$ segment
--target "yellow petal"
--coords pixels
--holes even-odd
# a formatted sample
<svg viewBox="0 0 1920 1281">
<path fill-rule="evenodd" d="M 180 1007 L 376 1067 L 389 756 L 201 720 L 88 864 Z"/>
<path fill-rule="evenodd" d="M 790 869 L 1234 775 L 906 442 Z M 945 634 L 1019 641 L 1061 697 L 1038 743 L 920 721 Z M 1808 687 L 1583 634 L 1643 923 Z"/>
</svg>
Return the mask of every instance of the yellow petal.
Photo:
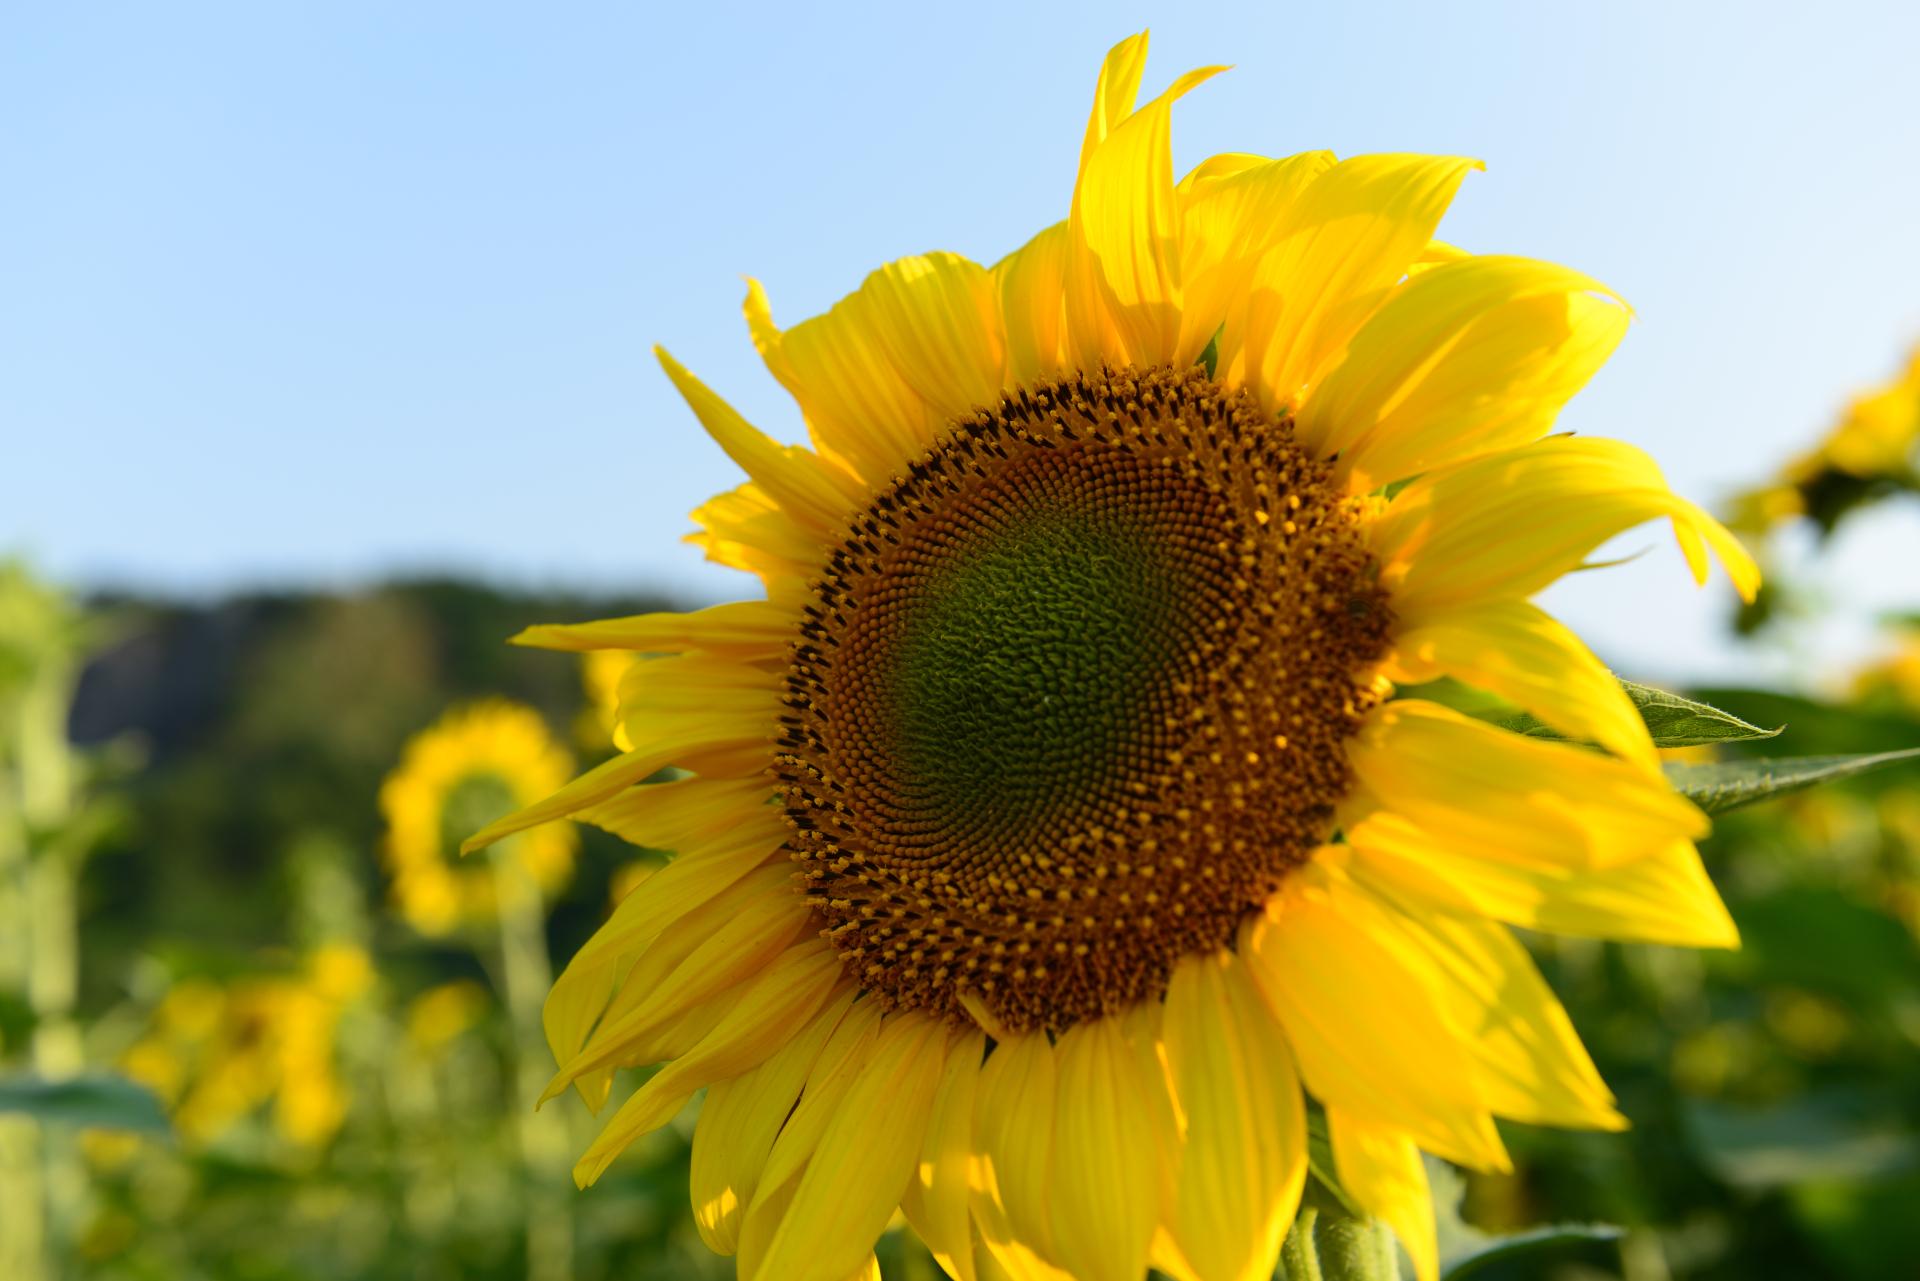
<svg viewBox="0 0 1920 1281">
<path fill-rule="evenodd" d="M 1250 169 L 1271 163 L 1273 158 L 1249 153 L 1219 153 L 1201 161 L 1176 184 L 1176 191 L 1184 196 L 1195 194 L 1203 184 L 1216 179 L 1227 178 Z"/>
<path fill-rule="evenodd" d="M 1006 352 L 1006 378 L 1012 384 L 1027 384 L 1059 373 L 1065 356 L 1065 273 L 1069 230 L 1064 220 L 1039 233 L 1023 247 L 1001 260 L 992 270 Z"/>
<path fill-rule="evenodd" d="M 576 1183 L 583 1188 L 596 1181 L 615 1157 L 636 1139 L 670 1120 L 701 1086 L 740 1075 L 761 1063 L 803 1028 L 843 981 L 839 958 L 826 943 L 811 938 L 783 954 L 757 978 L 721 1020 L 688 1054 L 669 1063 L 635 1092 L 605 1126 L 573 1169 Z"/>
<path fill-rule="evenodd" d="M 854 1081 L 868 1061 L 881 1030 L 883 1012 L 874 1000 L 858 1000 L 836 1027 L 809 1072 L 799 1102 L 783 1126 L 764 1167 L 753 1205 L 784 1194 L 779 1190 L 797 1187 L 798 1180 Z M 757 1258 L 779 1223 L 778 1212 L 750 1216 L 742 1240 L 742 1251 Z"/>
<path fill-rule="evenodd" d="M 1388 915 L 1436 976 L 1441 1013 L 1480 1072 L 1481 1093 L 1494 1114 L 1533 1124 L 1616 1130 L 1626 1125 L 1560 1003 L 1542 979 L 1528 954 L 1503 925 L 1479 919 L 1432 912 L 1414 898 L 1391 895 L 1382 896 Z"/>
<path fill-rule="evenodd" d="M 820 539 L 789 517 L 763 489 L 749 482 L 714 497 L 691 512 L 698 529 L 682 540 L 701 548 L 709 561 L 756 574 L 772 591 L 792 581 L 803 582 L 818 569 Z"/>
<path fill-rule="evenodd" d="M 1606 361 L 1626 331 L 1630 312 L 1614 293 L 1579 272 L 1523 258 L 1463 257 L 1420 273 L 1395 290 L 1300 406 L 1296 429 L 1323 452 L 1337 455 L 1359 493 L 1475 455 L 1524 444 L 1545 434 L 1560 409 Z"/>
<path fill-rule="evenodd" d="M 685 653 L 628 665 L 617 685 L 617 719 L 635 745 L 668 737 L 688 745 L 683 758 L 675 763 L 694 772 L 722 773 L 699 766 L 705 745 L 753 744 L 765 753 L 754 769 L 757 773 L 771 763 L 771 746 L 781 705 L 779 678 L 770 671 L 702 653 Z"/>
<path fill-rule="evenodd" d="M 1056 1070 L 1054 1050 L 1043 1033 L 1026 1033 L 999 1040 L 982 1068 L 976 1112 L 976 1157 L 970 1174 L 971 1208 L 986 1247 L 1000 1267 L 1019 1276 L 1036 1275 L 1053 1266 L 1048 1206 L 1051 1188 Z"/>
<path fill-rule="evenodd" d="M 733 905 L 723 894 L 756 867 L 775 857 L 778 846 L 762 838 L 749 842 L 717 843 L 675 860 L 622 900 L 606 924 L 581 948 L 555 982 L 545 1002 L 543 1025 L 556 1062 L 565 1064 L 577 1056 L 608 1005 L 618 979 L 668 926 L 706 908 L 713 923 Z M 597 1083 L 586 1101 L 596 1108 L 604 1097 L 604 1083 Z"/>
<path fill-rule="evenodd" d="M 826 313 L 783 331 L 774 326 L 765 294 L 758 283 L 750 281 L 746 312 L 753 340 L 770 372 L 798 402 L 818 449 L 876 490 L 904 471 L 908 460 L 917 459 L 931 441 L 942 418 L 901 376 L 887 350 L 884 321 L 872 290 L 862 288 L 843 299 Z"/>
<path fill-rule="evenodd" d="M 780 809 L 770 804 L 774 787 L 765 777 L 711 777 L 700 775 L 630 788 L 608 801 L 579 813 L 578 817 L 643 848 L 665 851 L 690 851 L 750 825 L 760 834 L 781 840 L 787 831 Z"/>
<path fill-rule="evenodd" d="M 858 478 L 808 450 L 778 444 L 752 426 L 728 404 L 678 363 L 664 348 L 655 347 L 656 358 L 706 430 L 736 464 L 790 516 L 816 534 L 830 538 L 840 532 L 848 516 L 867 496 Z"/>
<path fill-rule="evenodd" d="M 1285 214 L 1308 187 L 1336 162 L 1332 152 L 1316 151 L 1276 160 L 1239 156 L 1216 157 L 1183 179 L 1181 265 L 1183 291 L 1181 336 L 1174 363 L 1181 367 L 1193 363 L 1234 312 L 1255 264 L 1285 231 Z M 1238 350 L 1244 336 L 1236 332 L 1221 332 L 1222 368 L 1231 362 L 1226 354 Z"/>
<path fill-rule="evenodd" d="M 1187 1143 L 1179 1165 L 1179 1186 L 1169 1227 L 1193 1281 L 1265 1281 L 1273 1275 L 1283 1241 L 1297 1209 L 1306 1170 L 1306 1126 L 1301 1089 L 1283 1033 L 1239 960 L 1225 952 L 1185 958 L 1174 971 L 1166 997 L 1164 1032 L 1175 1091 L 1187 1120 Z"/>
<path fill-rule="evenodd" d="M 571 815 L 606 800 L 669 765 L 680 755 L 681 744 L 653 741 L 599 765 L 549 797 L 492 823 L 462 843 L 461 854 L 472 853 L 514 833 Z"/>
<path fill-rule="evenodd" d="M 642 653 L 677 653 L 695 651 L 745 658 L 782 654 L 794 628 L 795 611 L 764 601 L 743 601 L 690 612 L 662 612 L 576 624 L 551 624 L 528 627 L 512 638 L 512 644 L 563 651 L 630 650 Z"/>
<path fill-rule="evenodd" d="M 589 771 L 548 797 L 496 821 L 464 841 L 460 850 L 466 854 L 530 827 L 574 815 L 605 802 L 667 766 L 677 765 L 697 772 L 714 760 L 734 764 L 743 749 L 753 756 L 768 755 L 778 711 L 777 690 L 772 677 L 698 655 L 682 655 L 633 665 L 647 670 L 637 675 L 631 671 L 621 680 L 620 717 L 634 748 Z"/>
<path fill-rule="evenodd" d="M 793 1195 L 756 1266 L 741 1269 L 742 1281 L 839 1281 L 859 1267 L 895 1211 L 920 1150 L 934 1095 L 944 1073 L 946 1028 L 942 1021 L 910 1013 L 888 1017 L 867 1059 L 820 1138 Z"/>
<path fill-rule="evenodd" d="M 1423 1146 L 1460 1163 L 1488 1169 L 1509 1169 L 1505 1152 L 1478 1090 L 1476 1073 L 1437 1011 L 1432 970 L 1406 946 L 1376 898 L 1361 893 L 1333 866 L 1340 853 L 1329 847 L 1291 877 L 1263 914 L 1244 928 L 1241 954 L 1284 1029 L 1307 1088 L 1329 1106 L 1339 1105 L 1387 1121 L 1415 1135 Z"/>
<path fill-rule="evenodd" d="M 1094 152 L 1107 135 L 1133 112 L 1148 52 L 1149 34 L 1143 31 L 1122 40 L 1110 49 L 1103 62 L 1098 78 L 1095 97 L 1079 160 L 1079 172 L 1083 174 Z"/>
<path fill-rule="evenodd" d="M 706 1245 L 722 1255 L 734 1253 L 742 1220 L 756 1190 L 768 1156 L 827 1041 L 853 1004 L 855 993 L 848 989 L 819 1012 L 803 1031 L 762 1064 L 743 1075 L 711 1086 L 703 1103 L 693 1139 L 689 1180 L 695 1222 Z"/>
<path fill-rule="evenodd" d="M 1347 829 L 1355 877 L 1416 896 L 1438 910 L 1478 914 L 1527 928 L 1574 936 L 1706 947 L 1738 947 L 1738 933 L 1691 844 L 1681 840 L 1634 862 L 1602 868 L 1581 868 L 1562 863 L 1520 861 L 1491 856 L 1472 842 L 1450 843 L 1399 815 L 1381 812 Z"/>
<path fill-rule="evenodd" d="M 993 279 L 984 267 L 954 253 L 934 253 L 897 260 L 871 274 L 862 289 L 872 297 L 882 343 L 899 376 L 945 421 L 998 402 L 1005 379 L 1004 345 L 999 324 L 999 305 Z"/>
<path fill-rule="evenodd" d="M 1660 773 L 1577 746 L 1521 736 L 1424 700 L 1402 698 L 1375 709 L 1348 743 L 1348 758 L 1367 801 L 1405 817 L 1432 835 L 1438 849 L 1475 848 L 1487 858 L 1585 868 L 1612 867 L 1663 849 L 1676 839 L 1703 837 L 1709 827 L 1704 814 L 1675 792 Z"/>
<path fill-rule="evenodd" d="M 1056 1047 L 1057 1089 L 1055 1100 L 1052 1200 L 1053 1256 L 1063 1269 L 1082 1281 L 1138 1281 L 1146 1269 L 1148 1251 L 1159 1219 L 1159 1182 L 1147 1082 L 1142 1079 L 1137 1055 L 1126 1042 L 1118 1019 L 1104 1016 L 1077 1024 L 1061 1036 Z"/>
<path fill-rule="evenodd" d="M 1751 558 L 1719 523 L 1669 490 L 1657 466 L 1644 452 L 1621 442 L 1595 438 L 1555 437 L 1526 446 L 1489 455 L 1422 477 L 1402 491 L 1373 526 L 1370 537 L 1382 566 L 1381 581 L 1392 593 L 1394 609 L 1405 624 L 1416 625 L 1439 611 L 1501 597 L 1529 597 L 1578 565 L 1604 540 L 1652 518 L 1669 518 L 1699 583 L 1708 575 L 1705 546 L 1713 547 L 1742 597 L 1750 600 L 1759 576 Z"/>
<path fill-rule="evenodd" d="M 1212 67 L 1188 73 L 1155 100 L 1116 125 L 1086 159 L 1074 194 L 1069 220 L 1066 284 L 1067 319 L 1071 354 L 1080 368 L 1097 369 L 1103 360 L 1116 366 L 1163 364 L 1173 360 L 1180 336 L 1180 205 L 1174 191 L 1171 166 L 1170 115 L 1173 101 L 1224 68 Z"/>
<path fill-rule="evenodd" d="M 1438 1281 L 1438 1252 L 1430 1188 L 1420 1153 L 1413 1140 L 1393 1128 L 1332 1105 L 1327 1108 L 1331 1143 L 1340 1181 L 1361 1209 L 1391 1226 L 1414 1264 L 1417 1281 Z"/>
<path fill-rule="evenodd" d="M 903 1213 L 944 1271 L 958 1281 L 976 1281 L 974 1235 L 969 1210 L 969 1170 L 973 1159 L 974 1107 L 985 1048 L 984 1034 L 969 1032 L 956 1035 L 947 1055 L 947 1066 L 932 1106 L 920 1155 L 902 1200 Z"/>
<path fill-rule="evenodd" d="M 1348 158 L 1327 169 L 1290 202 L 1272 248 L 1263 254 L 1250 275 L 1243 349 L 1235 354 L 1235 380 L 1251 386 L 1271 410 L 1300 403 L 1302 390 L 1349 339 L 1427 243 L 1464 177 L 1478 162 L 1459 158 L 1403 155 L 1366 155 Z M 1310 448 L 1321 442 L 1303 436 Z"/>
<path fill-rule="evenodd" d="M 1596 742 L 1622 758 L 1656 770 L 1659 760 L 1646 726 L 1621 685 L 1573 633 L 1531 603 L 1516 599 L 1499 599 L 1440 614 L 1401 632 L 1394 640 L 1395 679 L 1418 682 L 1447 674 L 1514 704 L 1574 740 Z"/>
<path fill-rule="evenodd" d="M 648 1039 L 688 1009 L 743 982 L 769 965 L 799 936 L 809 931 L 811 918 L 799 895 L 793 891 L 790 868 L 777 862 L 753 872 L 712 901 L 666 928 L 637 958 L 586 1044 L 564 1064 L 547 1094 L 581 1074 L 605 1066 L 654 1061 L 645 1049 Z"/>
</svg>

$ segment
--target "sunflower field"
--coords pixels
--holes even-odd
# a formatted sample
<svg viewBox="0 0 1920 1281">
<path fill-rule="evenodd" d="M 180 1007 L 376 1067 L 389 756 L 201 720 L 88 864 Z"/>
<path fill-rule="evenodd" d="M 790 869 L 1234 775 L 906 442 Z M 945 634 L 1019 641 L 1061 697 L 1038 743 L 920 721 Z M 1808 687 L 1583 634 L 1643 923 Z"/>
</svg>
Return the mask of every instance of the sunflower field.
<svg viewBox="0 0 1920 1281">
<path fill-rule="evenodd" d="M 1650 448 L 1561 423 L 1635 320 L 1622 295 L 1579 269 L 1454 243 L 1450 208 L 1480 161 L 1450 154 L 1221 151 L 1175 170 L 1174 121 L 1221 66 L 1150 78 L 1144 32 L 1105 53 L 1060 189 L 988 262 L 945 251 L 891 258 L 800 319 L 748 279 L 741 337 L 782 397 L 778 411 L 653 349 L 688 421 L 732 468 L 720 492 L 674 493 L 646 465 L 658 435 L 618 462 L 642 505 L 690 508 L 689 544 L 737 588 L 718 604 L 672 587 L 542 592 L 484 572 L 405 574 L 340 588 L 175 592 L 57 581 L 21 556 L 0 561 L 0 1281 L 324 1281 L 329 1278 L 824 1281 L 1883 1281 L 1920 1271 L 1920 547 L 1877 552 L 1899 606 L 1852 617 L 1830 589 L 1842 536 L 1920 506 L 1920 350 L 1807 429 L 1783 466 L 1727 456 L 1727 493 L 1680 494 Z M 1585 637 L 1549 610 L 1592 580 L 1593 576 L 1683 569 L 1723 623 L 1712 644 L 1777 678 L 1678 687 L 1609 654 L 1608 637 L 1666 635 L 1653 607 Z M 472 519 L 515 529 L 528 495 L 480 493 Z M 528 490 L 579 483 L 564 467 L 516 458 Z M 770 436 L 748 414 L 792 413 L 805 443 Z M 1678 555 L 1633 566 L 1650 529 Z"/>
</svg>

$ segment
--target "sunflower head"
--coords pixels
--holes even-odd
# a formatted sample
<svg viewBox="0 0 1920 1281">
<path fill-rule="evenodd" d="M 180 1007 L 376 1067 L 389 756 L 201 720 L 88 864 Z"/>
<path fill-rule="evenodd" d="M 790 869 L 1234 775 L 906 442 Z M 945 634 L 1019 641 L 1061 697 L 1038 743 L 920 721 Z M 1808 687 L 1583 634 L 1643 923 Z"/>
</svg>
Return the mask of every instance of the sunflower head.
<svg viewBox="0 0 1920 1281">
<path fill-rule="evenodd" d="M 1060 1028 L 1158 996 L 1178 958 L 1220 947 L 1321 840 L 1349 780 L 1342 744 L 1378 696 L 1370 674 L 1386 645 L 1388 609 L 1359 536 L 1363 507 L 1243 392 L 1229 394 L 1197 367 L 1085 375 L 1024 390 L 969 418 L 867 507 L 829 557 L 787 675 L 782 748 L 775 761 L 796 835 L 789 845 L 829 937 L 879 1001 L 964 1018 L 969 996 L 1002 1028 Z"/>
<path fill-rule="evenodd" d="M 497 698 L 455 708 L 407 743 L 399 765 L 384 781 L 379 800 L 388 827 L 383 849 L 396 905 L 411 924 L 426 934 L 446 934 L 464 923 L 491 921 L 497 905 L 498 879 L 485 863 L 460 865 L 457 851 L 463 834 L 557 789 L 572 768 L 568 754 L 553 741 L 539 715 L 529 708 Z M 571 827 L 554 825 L 527 832 L 499 852 L 543 896 L 559 891 L 570 878 L 578 837 Z"/>
<path fill-rule="evenodd" d="M 555 985 L 545 1022 L 567 1086 L 600 1107 L 619 1067 L 663 1063 L 614 1115 L 575 1171 L 583 1183 L 706 1087 L 691 1170 L 700 1231 L 750 1279 L 864 1276 L 872 1240 L 900 1207 L 952 1276 L 1137 1281 L 1149 1264 L 1184 1281 L 1268 1277 L 1305 1180 L 1304 1092 L 1325 1106 L 1339 1174 L 1358 1205 L 1394 1224 L 1426 1280 L 1436 1268 L 1420 1150 L 1491 1169 L 1507 1162 L 1493 1118 L 1611 1128 L 1622 1118 L 1508 925 L 1594 936 L 1727 945 L 1733 931 L 1692 850 L 1705 819 L 1667 787 L 1645 727 L 1605 667 L 1529 599 L 1626 527 L 1665 518 L 1701 581 L 1716 554 L 1745 594 L 1756 585 L 1752 561 L 1720 526 L 1671 492 L 1647 455 L 1617 442 L 1547 435 L 1560 408 L 1604 362 L 1628 324 L 1619 298 L 1581 273 L 1525 259 L 1467 254 L 1432 238 L 1473 160 L 1428 156 L 1218 155 L 1175 182 L 1168 143 L 1172 104 L 1214 72 L 1196 71 L 1138 107 L 1144 35 L 1108 54 L 1064 217 L 990 268 L 943 252 L 888 263 L 825 314 L 782 329 L 757 283 L 745 305 L 752 342 L 801 409 L 810 444 L 777 444 L 662 352 L 667 374 L 748 481 L 697 509 L 695 545 L 760 579 L 764 600 L 528 631 L 525 644 L 648 655 L 619 684 L 621 756 L 472 838 L 475 846 L 572 814 L 675 858 L 628 894 Z M 1530 714 L 1570 742 L 1522 736 L 1400 691 L 1445 675 Z"/>
</svg>

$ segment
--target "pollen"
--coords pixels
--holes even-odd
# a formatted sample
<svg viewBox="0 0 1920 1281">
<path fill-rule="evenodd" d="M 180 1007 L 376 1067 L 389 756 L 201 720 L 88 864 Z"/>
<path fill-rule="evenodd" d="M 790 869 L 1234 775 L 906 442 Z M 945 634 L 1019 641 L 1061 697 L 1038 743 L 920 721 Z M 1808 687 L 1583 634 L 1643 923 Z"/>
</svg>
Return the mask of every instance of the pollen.
<svg viewBox="0 0 1920 1281">
<path fill-rule="evenodd" d="M 1062 1029 L 1161 994 L 1179 958 L 1228 945 L 1237 928 L 1330 833 L 1335 805 L 1351 785 L 1343 744 L 1381 695 L 1373 678 L 1391 619 L 1358 531 L 1362 511 L 1279 420 L 1194 369 L 1089 373 L 1021 390 L 960 423 L 860 513 L 825 564 L 791 652 L 777 760 L 800 883 L 849 968 L 883 1004 L 969 1022 L 968 997 L 1010 1030 Z M 1045 965 L 1001 960 L 1039 954 Z"/>
</svg>

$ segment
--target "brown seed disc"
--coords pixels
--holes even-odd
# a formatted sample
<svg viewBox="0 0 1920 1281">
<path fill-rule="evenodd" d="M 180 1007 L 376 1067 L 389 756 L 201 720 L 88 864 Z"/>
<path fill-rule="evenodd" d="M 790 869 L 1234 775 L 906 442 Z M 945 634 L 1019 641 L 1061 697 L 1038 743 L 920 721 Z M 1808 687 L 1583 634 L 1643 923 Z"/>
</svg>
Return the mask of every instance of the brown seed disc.
<svg viewBox="0 0 1920 1281">
<path fill-rule="evenodd" d="M 859 516 L 827 563 L 793 651 L 777 766 L 805 890 L 859 981 L 891 1009 L 924 1009 L 963 1021 L 969 993 L 1008 1029 L 1059 1029 L 1160 994 L 1180 956 L 1220 947 L 1327 834 L 1349 778 L 1342 744 L 1374 701 L 1369 667 L 1383 654 L 1390 615 L 1358 533 L 1359 508 L 1279 423 L 1194 369 L 1080 375 L 1023 391 L 963 422 Z"/>
</svg>

